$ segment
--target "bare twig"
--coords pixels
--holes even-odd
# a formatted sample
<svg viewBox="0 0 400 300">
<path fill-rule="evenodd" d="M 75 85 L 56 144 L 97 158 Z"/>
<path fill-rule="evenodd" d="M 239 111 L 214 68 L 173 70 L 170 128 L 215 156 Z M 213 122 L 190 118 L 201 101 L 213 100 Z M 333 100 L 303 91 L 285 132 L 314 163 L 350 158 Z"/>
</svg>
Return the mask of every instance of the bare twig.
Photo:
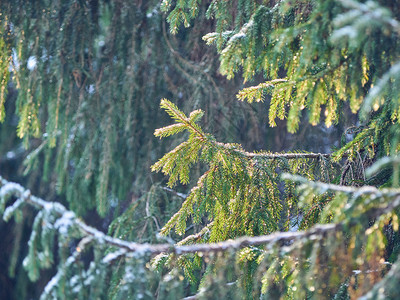
<svg viewBox="0 0 400 300">
<path fill-rule="evenodd" d="M 162 189 L 167 191 L 183 199 L 186 199 L 188 195 L 178 192 L 168 187 L 162 187 Z"/>
</svg>

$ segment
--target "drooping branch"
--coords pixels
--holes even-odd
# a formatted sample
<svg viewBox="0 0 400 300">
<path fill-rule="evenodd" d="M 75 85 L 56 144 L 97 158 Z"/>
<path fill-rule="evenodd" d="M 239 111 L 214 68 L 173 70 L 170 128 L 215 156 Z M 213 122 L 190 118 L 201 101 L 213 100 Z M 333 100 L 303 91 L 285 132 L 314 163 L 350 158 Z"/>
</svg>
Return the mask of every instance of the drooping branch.
<svg viewBox="0 0 400 300">
<path fill-rule="evenodd" d="M 24 188 L 19 184 L 7 181 L 0 176 L 0 196 L 9 195 L 14 195 L 26 203 L 34 206 L 40 209 L 56 212 L 60 217 L 68 217 L 69 221 L 76 226 L 85 237 L 92 237 L 94 242 L 103 243 L 125 250 L 129 253 L 144 253 L 153 255 L 163 253 L 173 253 L 179 255 L 183 254 L 201 252 L 205 253 L 216 252 L 222 252 L 231 249 L 239 249 L 244 247 L 270 244 L 271 245 L 280 242 L 296 240 L 339 230 L 341 226 L 340 224 L 334 224 L 318 225 L 307 231 L 293 232 L 279 232 L 269 235 L 254 237 L 243 237 L 233 240 L 228 240 L 223 242 L 206 244 L 184 245 L 159 244 L 155 245 L 145 244 L 141 244 L 111 237 L 96 229 L 86 224 L 71 211 L 67 210 L 61 203 L 49 202 L 35 196 L 31 195 L 30 191 Z"/>
<path fill-rule="evenodd" d="M 343 223 L 331 224 L 317 225 L 306 231 L 288 232 L 278 232 L 268 235 L 252 237 L 241 237 L 234 240 L 228 240 L 223 242 L 189 245 L 155 244 L 141 244 L 120 239 L 109 236 L 98 230 L 86 224 L 71 211 L 67 210 L 62 204 L 54 202 L 49 202 L 35 196 L 31 195 L 30 191 L 24 188 L 19 184 L 7 181 L 0 176 L 0 197 L 7 195 L 13 195 L 23 202 L 34 206 L 40 209 L 56 212 L 61 217 L 68 217 L 69 221 L 76 226 L 85 237 L 92 237 L 94 242 L 107 244 L 128 251 L 125 253 L 140 253 L 154 255 L 162 253 L 171 253 L 179 255 L 200 252 L 204 253 L 221 252 L 231 249 L 238 249 L 249 246 L 268 245 L 273 245 L 279 242 L 292 242 L 296 240 L 317 236 L 321 236 L 327 233 L 341 230 Z M 379 190 L 374 187 L 365 187 L 361 188 L 337 186 L 335 185 L 306 181 L 313 186 L 313 185 L 327 189 L 348 193 L 362 193 L 375 194 L 382 197 L 389 196 L 395 199 L 384 207 L 374 208 L 374 215 L 381 215 L 390 211 L 400 206 L 400 190 L 396 189 L 391 189 Z M 303 180 L 298 177 L 293 177 L 294 180 L 300 182 Z M 8 207 L 4 213 L 6 216 Z"/>
<path fill-rule="evenodd" d="M 391 212 L 396 208 L 400 206 L 400 189 L 396 188 L 390 188 L 378 189 L 373 186 L 364 186 L 360 187 L 348 186 L 344 186 L 331 184 L 315 181 L 309 181 L 305 178 L 297 175 L 283 174 L 282 177 L 284 179 L 293 181 L 304 184 L 316 190 L 321 194 L 328 191 L 338 192 L 348 194 L 352 194 L 352 198 L 357 198 L 361 196 L 370 196 L 371 199 L 391 199 L 387 201 L 376 201 L 375 205 L 366 211 L 366 215 L 368 215 L 375 218 L 380 216 Z M 349 221 L 350 225 L 353 221 Z"/>
</svg>

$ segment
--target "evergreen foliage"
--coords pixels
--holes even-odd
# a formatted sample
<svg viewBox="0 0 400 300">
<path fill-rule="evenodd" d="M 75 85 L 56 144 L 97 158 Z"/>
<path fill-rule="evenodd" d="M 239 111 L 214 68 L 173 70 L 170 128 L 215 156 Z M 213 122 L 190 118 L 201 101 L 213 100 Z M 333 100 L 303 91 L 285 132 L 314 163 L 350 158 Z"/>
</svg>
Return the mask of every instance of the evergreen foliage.
<svg viewBox="0 0 400 300">
<path fill-rule="evenodd" d="M 157 140 L 149 138 L 149 133 L 166 122 L 158 108 L 158 101 L 164 95 L 188 100 L 184 106 L 192 108 L 193 103 L 208 110 L 208 124 L 216 129 L 228 126 L 227 136 L 236 130 L 226 116 L 239 115 L 234 110 L 237 105 L 227 106 L 224 112 L 212 105 L 218 99 L 224 101 L 221 94 L 235 95 L 235 82 L 217 86 L 212 76 L 216 72 L 215 63 L 217 59 L 212 48 L 192 51 L 209 25 L 203 22 L 193 26 L 198 32 L 189 38 L 177 40 L 165 32 L 164 16 L 160 13 L 158 1 L 117 2 L 111 1 L 37 1 L 33 3 L 25 1 L 2 1 L 0 8 L 2 15 L 2 34 L 4 38 L 0 40 L 1 60 L 1 80 L 0 116 L 4 115 L 4 101 L 11 63 L 13 87 L 17 88 L 16 112 L 19 118 L 17 133 L 31 153 L 25 160 L 25 174 L 32 174 L 41 166 L 40 177 L 57 187 L 57 193 L 65 196 L 72 209 L 81 215 L 94 208 L 102 217 L 116 208 L 109 203 L 121 204 L 133 188 L 149 190 L 151 178 L 144 176 L 156 157 L 166 150 Z M 208 67 L 207 72 L 197 66 L 201 62 Z M 31 137 L 37 138 L 35 143 L 28 144 Z"/>
<path fill-rule="evenodd" d="M 155 135 L 161 137 L 169 136 L 185 129 L 190 133 L 188 140 L 182 143 L 152 166 L 152 170 L 161 171 L 170 177 L 168 184 L 172 187 L 178 179 L 183 185 L 189 182 L 189 168 L 200 159 L 209 165 L 209 169 L 201 176 L 180 209 L 161 230 L 161 234 L 168 234 L 171 229 L 175 228 L 177 234 L 181 235 L 185 233 L 186 223 L 189 218 L 198 223 L 206 218 L 210 219 L 213 223 L 210 229 L 210 242 L 216 242 L 244 235 L 254 236 L 270 233 L 279 229 L 288 231 L 292 214 L 292 209 L 296 207 L 293 185 L 287 184 L 284 195 L 285 200 L 282 204 L 281 198 L 279 172 L 297 173 L 314 180 L 316 174 L 321 174 L 329 177 L 333 173 L 329 162 L 323 155 L 307 153 L 299 154 L 293 153 L 275 155 L 267 152 L 249 153 L 245 151 L 237 144 L 225 144 L 217 142 L 211 134 L 205 134 L 196 122 L 203 113 L 199 110 L 192 112 L 188 118 L 173 103 L 162 99 L 161 104 L 177 123 L 154 131 Z M 299 213 L 295 209 L 295 216 Z"/>
<path fill-rule="evenodd" d="M 66 197 L 66 207 L 57 201 L 48 202 L 32 195 L 28 189 L 0 177 L 0 213 L 5 221 L 13 220 L 20 225 L 29 211 L 24 207 L 33 206 L 39 210 L 34 218 L 23 266 L 32 282 L 39 280 L 45 269 L 56 267 L 41 295 L 41 299 L 180 299 L 184 297 L 199 299 L 355 299 L 396 299 L 398 293 L 400 177 L 399 140 L 400 75 L 399 22 L 399 2 L 338 0 L 224 1 L 163 0 L 160 5 L 155 1 L 142 2 L 114 1 L 23 2 L 25 10 L 19 10 L 19 1 L 0 3 L 0 11 L 3 15 L 0 44 L 0 120 L 4 121 L 6 87 L 14 84 L 18 91 L 16 106 L 19 122 L 16 131 L 31 153 L 25 158 L 26 174 L 37 173 L 56 184 L 58 194 Z M 292 151 L 276 153 L 265 151 L 247 152 L 240 143 L 223 143 L 208 132 L 224 125 L 206 126 L 219 114 L 211 107 L 228 103 L 214 79 L 217 75 L 211 50 L 200 60 L 188 60 L 171 45 L 180 41 L 168 35 L 159 10 L 166 11 L 171 33 L 181 35 L 182 42 L 190 34 L 202 35 L 207 44 L 215 44 L 220 58 L 220 73 L 230 79 L 239 74 L 250 84 L 236 94 L 239 100 L 251 102 L 269 102 L 269 126 L 276 126 L 276 119 L 285 119 L 289 132 L 297 132 L 303 116 L 313 125 L 320 123 L 322 114 L 327 127 L 343 121 L 346 107 L 358 115 L 357 123 L 345 130 L 340 146 L 331 154 Z M 154 131 L 155 137 L 173 139 L 175 147 L 152 165 L 151 170 L 161 172 L 168 177 L 168 189 L 159 184 L 140 184 L 136 178 L 161 151 L 151 151 L 154 144 L 141 130 L 164 126 Z M 194 100 L 206 95 L 208 100 L 180 108 L 169 100 L 161 99 L 161 106 L 174 121 L 172 125 L 150 123 L 160 114 L 153 99 L 167 92 L 178 99 L 187 86 L 194 86 Z M 100 217 L 107 217 L 116 206 L 115 215 L 107 235 L 82 221 L 78 216 L 94 208 Z M 141 197 L 134 196 L 121 215 L 123 201 L 132 190 L 132 183 L 150 191 Z M 189 83 L 181 88 L 175 76 L 184 77 Z M 188 185 L 188 195 L 175 192 L 173 188 L 182 189 Z M 180 47 L 188 49 L 198 44 L 181 42 Z M 194 28 L 182 33 L 181 25 Z M 193 110 L 187 117 L 183 110 Z M 204 18 L 215 20 L 204 24 Z M 155 53 L 165 50 L 165 56 Z M 195 109 L 204 105 L 207 110 Z"/>
</svg>

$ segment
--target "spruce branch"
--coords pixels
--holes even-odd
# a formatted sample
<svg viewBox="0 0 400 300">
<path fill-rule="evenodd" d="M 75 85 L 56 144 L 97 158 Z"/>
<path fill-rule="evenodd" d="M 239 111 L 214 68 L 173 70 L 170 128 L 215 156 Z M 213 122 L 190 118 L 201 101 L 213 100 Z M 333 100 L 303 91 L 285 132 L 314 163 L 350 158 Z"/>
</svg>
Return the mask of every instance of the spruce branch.
<svg viewBox="0 0 400 300">
<path fill-rule="evenodd" d="M 282 158 L 287 159 L 303 159 L 307 158 L 312 159 L 318 159 L 323 157 L 327 158 L 331 156 L 331 154 L 317 153 L 311 153 L 313 152 L 308 153 L 304 152 L 305 153 L 263 153 L 265 152 L 256 153 L 236 150 L 236 151 L 245 156 L 253 158 L 274 159 L 278 159 Z"/>
<path fill-rule="evenodd" d="M 211 83 L 218 97 L 218 99 L 222 99 L 222 95 L 220 89 L 216 83 L 212 76 L 196 63 L 185 58 L 176 50 L 175 50 L 170 41 L 167 35 L 165 21 L 162 26 L 163 32 L 163 36 L 169 49 L 176 59 L 184 65 L 195 73 L 201 72 Z M 205 90 L 207 87 L 202 80 L 198 80 L 188 73 L 185 69 L 181 67 L 177 63 L 176 67 L 180 70 L 197 85 L 201 85 Z"/>
<path fill-rule="evenodd" d="M 93 237 L 91 236 L 86 236 L 81 240 L 71 256 L 66 260 L 63 266 L 63 268 L 59 268 L 57 272 L 52 278 L 46 285 L 42 294 L 40 298 L 40 300 L 44 300 L 48 297 L 50 297 L 50 293 L 57 287 L 62 277 L 64 277 L 66 272 L 66 269 L 76 263 L 81 255 L 82 252 L 88 244 L 89 244 L 93 241 Z"/>
<path fill-rule="evenodd" d="M 287 83 L 289 79 L 283 78 L 281 79 L 275 79 L 267 82 L 261 83 L 256 86 L 253 86 L 240 90 L 237 95 L 238 100 L 244 101 L 247 100 L 250 104 L 254 101 L 259 102 L 263 100 L 262 95 L 263 97 L 263 90 L 269 88 L 273 88 L 277 85 L 281 83 Z M 290 80 L 290 84 L 295 84 L 295 82 Z"/>
<path fill-rule="evenodd" d="M 291 242 L 309 237 L 322 236 L 326 234 L 341 230 L 343 227 L 343 223 L 331 224 L 317 225 L 306 231 L 288 232 L 278 232 L 267 235 L 251 237 L 242 237 L 232 240 L 215 243 L 198 244 L 188 245 L 154 244 L 141 244 L 120 239 L 109 236 L 85 223 L 72 212 L 68 210 L 60 203 L 49 202 L 30 194 L 30 191 L 24 188 L 19 184 L 7 181 L 0 176 L 0 195 L 2 196 L 11 194 L 22 199 L 26 203 L 43 210 L 56 212 L 59 216 L 68 215 L 71 223 L 82 233 L 83 237 L 89 239 L 94 243 L 105 244 L 126 250 L 126 254 L 133 253 L 149 254 L 154 255 L 162 253 L 169 253 L 179 255 L 200 252 L 204 253 L 219 252 L 251 246 L 268 245 L 274 245 L 280 242 Z M 349 193 L 355 193 L 359 192 L 368 193 L 374 193 L 380 196 L 389 196 L 395 198 L 387 206 L 379 208 L 372 208 L 375 217 L 389 212 L 395 208 L 400 206 L 400 189 L 388 189 L 380 191 L 373 187 L 356 188 L 354 187 L 342 187 L 329 184 L 325 184 L 317 182 L 314 183 L 310 182 L 316 186 Z M 297 181 L 304 181 L 297 177 L 291 177 Z"/>
<path fill-rule="evenodd" d="M 193 133 L 205 140 L 207 138 L 198 125 L 194 123 L 199 120 L 203 114 L 202 110 L 197 110 L 192 112 L 189 118 L 181 111 L 178 109 L 176 105 L 166 99 L 161 99 L 160 107 L 165 109 L 168 114 L 175 120 L 179 123 L 184 125 Z M 157 129 L 154 134 L 158 137 L 165 136 L 166 132 L 173 130 L 176 130 L 176 128 L 167 126 L 163 128 Z"/>
<path fill-rule="evenodd" d="M 178 180 L 183 184 L 189 183 L 189 166 L 197 162 L 198 158 L 209 166 L 209 170 L 201 176 L 181 207 L 162 228 L 161 234 L 168 234 L 174 227 L 179 236 L 184 234 L 189 216 L 196 223 L 204 216 L 215 222 L 210 237 L 210 242 L 222 241 L 230 237 L 258 234 L 268 234 L 277 230 L 275 225 L 280 216 L 281 207 L 278 188 L 275 182 L 278 178 L 274 170 L 278 167 L 289 172 L 300 173 L 307 176 L 303 171 L 308 170 L 313 172 L 313 166 L 320 163 L 323 169 L 326 169 L 326 160 L 331 154 L 313 153 L 291 153 L 247 152 L 238 144 L 217 142 L 211 134 L 204 133 L 199 125 L 195 123 L 202 115 L 202 111 L 196 110 L 188 117 L 176 107 L 177 106 L 164 98 L 160 104 L 167 112 L 176 121 L 180 132 L 183 128 L 191 132 L 188 140 L 183 142 L 156 162 L 152 167 L 152 171 L 160 171 L 169 176 L 168 186 L 172 187 Z M 156 130 L 155 135 L 160 137 L 167 136 L 178 132 L 172 125 Z M 265 226 L 261 227 L 251 220 L 255 218 L 262 219 Z M 220 226 L 226 221 L 230 224 L 224 229 Z M 250 179 L 257 180 L 254 184 Z M 238 185 L 234 182 L 242 182 Z M 250 211 L 247 207 L 253 207 Z M 250 223 L 251 229 L 247 228 Z M 305 161 L 309 159 L 315 161 Z M 288 160 L 292 160 L 289 164 Z"/>
<path fill-rule="evenodd" d="M 327 191 L 340 192 L 348 194 L 359 193 L 363 194 L 370 193 L 374 193 L 378 194 L 382 193 L 376 187 L 370 186 L 364 186 L 359 188 L 352 186 L 346 186 L 331 184 L 320 182 L 310 181 L 305 178 L 301 176 L 289 174 L 282 174 L 282 179 L 297 182 L 303 184 L 305 184 L 310 187 L 322 191 Z M 400 195 L 400 190 L 392 190 L 391 188 L 391 192 L 399 193 Z"/>
<path fill-rule="evenodd" d="M 166 99 L 162 99 L 160 106 L 165 109 L 168 114 L 179 123 L 171 125 L 162 128 L 156 129 L 154 135 L 158 137 L 166 137 L 177 133 L 187 129 L 189 130 L 204 142 L 208 143 L 214 147 L 223 150 L 230 151 L 243 157 L 273 159 L 277 159 L 281 158 L 288 159 L 303 159 L 305 158 L 316 159 L 324 157 L 326 158 L 331 156 L 331 154 L 315 153 L 309 153 L 305 152 L 301 153 L 280 153 L 258 152 L 248 152 L 244 150 L 237 144 L 227 144 L 215 141 L 213 137 L 209 138 L 196 123 L 203 115 L 203 111 L 199 110 L 192 111 L 188 119 L 183 112 L 179 110 L 175 104 Z M 160 170 L 162 162 L 160 161 L 154 165 L 153 170 Z M 181 150 L 179 146 L 172 151 L 176 152 Z"/>
<path fill-rule="evenodd" d="M 360 112 L 362 119 L 367 119 L 368 115 L 373 108 L 374 102 L 378 104 L 378 108 L 380 103 L 380 99 L 384 93 L 391 81 L 400 76 L 400 61 L 395 62 L 389 70 L 377 81 L 375 86 L 371 88 L 365 99 L 362 107 Z"/>
<path fill-rule="evenodd" d="M 322 194 L 329 191 L 347 194 L 352 200 L 362 197 L 370 197 L 363 204 L 366 208 L 365 215 L 375 218 L 389 213 L 400 206 L 400 188 L 389 188 L 379 189 L 373 186 L 364 186 L 360 187 L 350 186 L 344 186 L 314 181 L 310 181 L 301 176 L 288 174 L 282 174 L 282 179 L 297 182 L 303 184 L 303 188 L 310 188 L 318 193 Z M 349 224 L 356 224 L 358 220 L 352 219 L 345 221 Z M 353 205 L 357 205 L 352 201 L 346 206 L 346 210 L 349 210 Z M 372 204 L 371 207 L 367 205 Z"/>
<path fill-rule="evenodd" d="M 400 22 L 393 18 L 389 15 L 387 10 L 386 10 L 380 6 L 375 2 L 371 1 L 367 1 L 366 3 L 362 3 L 357 1 L 349 0 L 339 0 L 340 3 L 345 7 L 353 9 L 360 12 L 364 17 L 381 22 L 391 27 L 393 31 L 400 35 Z"/>
<path fill-rule="evenodd" d="M 59 203 L 49 202 L 30 194 L 30 191 L 24 188 L 19 184 L 7 181 L 0 176 L 0 181 L 1 185 L 0 192 L 5 189 L 10 193 L 17 197 L 21 197 L 24 195 L 23 201 L 42 210 L 54 210 L 60 217 L 65 214 L 70 215 L 70 220 L 81 232 L 84 236 L 93 238 L 93 242 L 101 244 L 106 244 L 128 251 L 125 253 L 147 253 L 153 255 L 163 253 L 173 253 L 178 255 L 190 253 L 202 252 L 206 253 L 213 252 L 222 252 L 231 249 L 237 249 L 245 247 L 269 244 L 273 244 L 283 241 L 290 241 L 294 239 L 298 239 L 314 235 L 320 235 L 324 233 L 337 230 L 341 226 L 336 224 L 319 225 L 307 231 L 301 232 L 280 232 L 265 236 L 251 237 L 244 237 L 217 243 L 186 245 L 156 244 L 141 244 L 120 239 L 109 236 L 85 223 L 72 212 L 67 210 L 63 205 Z"/>
</svg>

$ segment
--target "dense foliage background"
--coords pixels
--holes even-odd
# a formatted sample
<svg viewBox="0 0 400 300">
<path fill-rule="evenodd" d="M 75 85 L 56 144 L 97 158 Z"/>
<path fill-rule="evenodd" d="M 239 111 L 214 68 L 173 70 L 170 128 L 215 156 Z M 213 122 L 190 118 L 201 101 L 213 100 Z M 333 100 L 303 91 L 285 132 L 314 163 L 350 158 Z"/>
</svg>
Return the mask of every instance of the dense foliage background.
<svg viewBox="0 0 400 300">
<path fill-rule="evenodd" d="M 349 1 L 343 0 L 283 1 L 165 1 L 1 1 L 0 6 L 0 210 L 6 222 L 0 221 L 0 299 L 50 298 L 82 299 L 95 298 L 115 299 L 244 298 L 329 298 L 344 299 L 360 297 L 395 299 L 397 294 L 398 268 L 399 145 L 400 67 L 398 1 Z"/>
</svg>

